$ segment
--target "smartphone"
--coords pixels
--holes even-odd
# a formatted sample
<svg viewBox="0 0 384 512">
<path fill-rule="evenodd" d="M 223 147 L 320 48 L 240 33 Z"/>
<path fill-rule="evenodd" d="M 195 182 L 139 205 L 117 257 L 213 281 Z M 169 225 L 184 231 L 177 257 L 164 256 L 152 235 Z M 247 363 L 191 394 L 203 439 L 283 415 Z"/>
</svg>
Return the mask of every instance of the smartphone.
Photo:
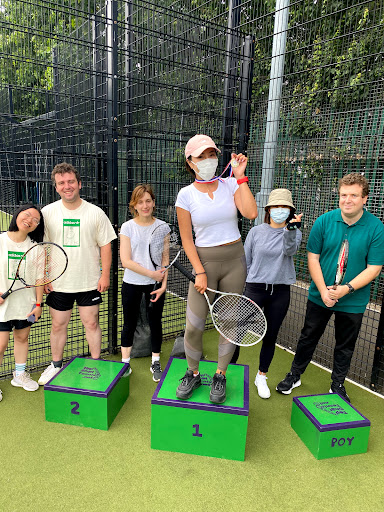
<svg viewBox="0 0 384 512">
<path fill-rule="evenodd" d="M 36 321 L 35 315 L 33 314 L 31 315 L 27 318 L 27 320 L 28 322 L 33 323 Z M 36 306 L 36 304 L 34 304 L 32 309 L 34 309 Z"/>
</svg>

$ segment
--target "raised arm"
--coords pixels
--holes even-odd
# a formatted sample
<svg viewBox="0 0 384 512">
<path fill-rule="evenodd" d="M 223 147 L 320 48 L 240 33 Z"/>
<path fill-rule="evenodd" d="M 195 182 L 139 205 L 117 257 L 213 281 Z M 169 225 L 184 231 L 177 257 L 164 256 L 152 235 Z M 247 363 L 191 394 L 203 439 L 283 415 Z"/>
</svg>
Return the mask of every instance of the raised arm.
<svg viewBox="0 0 384 512">
<path fill-rule="evenodd" d="M 242 215 L 243 216 L 251 220 L 255 219 L 258 213 L 256 201 L 248 185 L 248 181 L 243 181 L 239 186 L 234 195 L 234 198 L 236 206 Z M 233 167 L 233 172 L 234 176 L 237 180 L 241 179 L 245 177 L 245 170 L 249 159 L 242 154 L 235 155 L 237 154 L 232 153 L 232 159 L 234 159 L 240 164 L 236 167 Z"/>
</svg>

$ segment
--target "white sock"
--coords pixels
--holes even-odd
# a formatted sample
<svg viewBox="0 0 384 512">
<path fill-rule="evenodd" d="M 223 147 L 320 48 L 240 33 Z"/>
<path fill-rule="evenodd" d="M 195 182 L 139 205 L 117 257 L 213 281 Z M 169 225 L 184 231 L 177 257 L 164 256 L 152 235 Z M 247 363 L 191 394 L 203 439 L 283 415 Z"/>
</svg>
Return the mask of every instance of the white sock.
<svg viewBox="0 0 384 512">
<path fill-rule="evenodd" d="M 25 372 L 26 367 L 26 363 L 15 363 L 15 373 L 16 377 L 20 375 Z"/>
<path fill-rule="evenodd" d="M 130 363 L 130 357 L 126 358 L 122 358 L 122 362 L 125 363 Z"/>
<path fill-rule="evenodd" d="M 152 364 L 154 364 L 154 362 L 159 361 L 160 361 L 160 356 L 152 356 Z"/>
</svg>

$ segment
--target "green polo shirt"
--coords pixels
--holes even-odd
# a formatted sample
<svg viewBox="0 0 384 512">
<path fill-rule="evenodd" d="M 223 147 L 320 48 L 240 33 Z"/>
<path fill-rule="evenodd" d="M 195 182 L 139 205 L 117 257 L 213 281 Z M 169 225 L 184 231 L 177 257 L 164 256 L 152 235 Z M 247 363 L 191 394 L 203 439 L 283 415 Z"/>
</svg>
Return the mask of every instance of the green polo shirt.
<svg viewBox="0 0 384 512">
<path fill-rule="evenodd" d="M 334 283 L 339 252 L 342 241 L 347 238 L 349 242 L 349 253 L 346 274 L 342 284 L 349 282 L 364 270 L 369 265 L 384 265 L 384 224 L 372 214 L 364 210 L 362 217 L 355 223 L 349 226 L 342 218 L 340 208 L 321 215 L 315 222 L 310 233 L 307 245 L 307 251 L 316 254 L 320 254 L 320 264 L 326 285 L 331 287 Z M 364 312 L 370 296 L 370 283 L 364 287 L 340 299 L 331 309 L 335 311 L 342 311 L 352 313 L 359 313 Z M 321 306 L 325 307 L 318 290 L 312 280 L 309 290 L 309 300 Z"/>
</svg>

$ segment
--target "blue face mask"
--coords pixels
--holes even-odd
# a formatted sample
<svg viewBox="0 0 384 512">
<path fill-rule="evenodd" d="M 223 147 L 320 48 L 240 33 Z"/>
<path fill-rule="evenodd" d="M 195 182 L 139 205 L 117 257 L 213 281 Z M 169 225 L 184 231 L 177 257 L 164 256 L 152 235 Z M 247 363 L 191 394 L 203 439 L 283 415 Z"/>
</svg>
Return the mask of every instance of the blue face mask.
<svg viewBox="0 0 384 512">
<path fill-rule="evenodd" d="M 282 208 L 278 207 L 280 208 L 271 208 L 270 211 L 270 216 L 273 221 L 277 224 L 281 224 L 286 221 L 290 214 L 290 209 L 288 208 Z"/>
</svg>

